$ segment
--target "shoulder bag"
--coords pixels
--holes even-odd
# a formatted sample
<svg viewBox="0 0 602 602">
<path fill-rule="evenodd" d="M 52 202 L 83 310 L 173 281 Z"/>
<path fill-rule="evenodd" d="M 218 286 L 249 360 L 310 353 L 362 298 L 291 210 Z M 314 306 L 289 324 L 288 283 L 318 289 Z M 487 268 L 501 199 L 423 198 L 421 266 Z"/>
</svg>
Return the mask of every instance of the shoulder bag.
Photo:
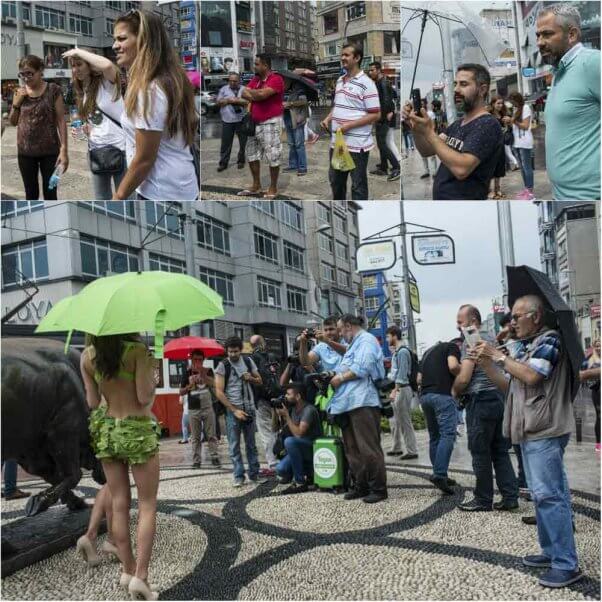
<svg viewBox="0 0 602 602">
<path fill-rule="evenodd" d="M 89 148 L 90 167 L 93 174 L 99 175 L 120 173 L 124 171 L 126 167 L 126 163 L 125 152 L 118 148 L 112 145 L 108 145 L 94 149 Z M 106 117 L 122 129 L 121 124 L 104 112 L 98 105 L 97 109 Z"/>
</svg>

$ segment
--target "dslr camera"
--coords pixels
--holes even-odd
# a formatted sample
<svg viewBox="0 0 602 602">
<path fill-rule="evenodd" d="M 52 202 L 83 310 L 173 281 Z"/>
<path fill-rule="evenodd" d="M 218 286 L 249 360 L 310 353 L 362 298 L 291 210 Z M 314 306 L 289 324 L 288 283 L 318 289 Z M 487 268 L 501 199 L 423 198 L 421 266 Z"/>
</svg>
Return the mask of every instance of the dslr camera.
<svg viewBox="0 0 602 602">
<path fill-rule="evenodd" d="M 337 373 L 333 371 L 324 371 L 317 373 L 312 373 L 305 375 L 304 379 L 306 385 L 311 381 L 316 387 L 320 395 L 325 396 L 327 395 L 329 385 L 331 380 Z"/>
<path fill-rule="evenodd" d="M 392 418 L 394 414 L 390 399 L 388 394 L 395 388 L 395 382 L 388 378 L 373 380 L 373 382 L 378 392 L 382 407 L 381 410 L 382 415 L 388 418 Z"/>
<path fill-rule="evenodd" d="M 281 394 L 281 395 L 275 398 L 271 398 L 269 403 L 272 408 L 277 409 L 283 409 L 286 405 L 286 399 L 285 394 Z"/>
<path fill-rule="evenodd" d="M 306 329 L 306 337 L 309 339 L 315 339 L 316 337 L 316 332 L 314 328 L 311 327 Z"/>
</svg>

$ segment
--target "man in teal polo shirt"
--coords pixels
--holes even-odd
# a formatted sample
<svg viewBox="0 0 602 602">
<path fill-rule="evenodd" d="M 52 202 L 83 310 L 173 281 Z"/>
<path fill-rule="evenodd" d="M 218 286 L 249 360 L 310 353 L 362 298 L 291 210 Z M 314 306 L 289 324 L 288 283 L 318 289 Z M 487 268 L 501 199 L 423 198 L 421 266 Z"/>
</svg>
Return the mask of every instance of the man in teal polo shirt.
<svg viewBox="0 0 602 602">
<path fill-rule="evenodd" d="M 542 9 L 537 16 L 537 44 L 545 63 L 553 65 L 554 79 L 546 100 L 545 115 L 546 132 L 545 139 L 547 173 L 552 184 L 554 200 L 600 200 L 600 50 L 585 48 L 581 43 L 581 19 L 577 9 L 567 4 L 559 4 Z"/>
</svg>

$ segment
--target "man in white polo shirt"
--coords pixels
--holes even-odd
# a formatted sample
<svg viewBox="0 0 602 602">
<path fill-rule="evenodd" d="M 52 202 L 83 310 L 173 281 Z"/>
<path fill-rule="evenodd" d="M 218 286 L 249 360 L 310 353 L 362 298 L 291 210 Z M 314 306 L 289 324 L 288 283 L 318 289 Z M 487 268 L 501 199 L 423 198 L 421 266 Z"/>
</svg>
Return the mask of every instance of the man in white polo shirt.
<svg viewBox="0 0 602 602">
<path fill-rule="evenodd" d="M 351 173 L 352 187 L 352 200 L 368 200 L 368 192 L 367 171 L 369 152 L 374 146 L 372 134 L 372 124 L 377 123 L 381 116 L 378 92 L 374 83 L 360 68 L 363 55 L 362 47 L 355 42 L 343 45 L 341 57 L 342 66 L 347 73 L 339 78 L 336 85 L 333 108 L 321 125 L 327 130 L 332 123 L 330 157 L 332 159 L 336 131 L 341 128 L 345 141 L 356 167 L 351 172 L 335 170 L 330 166 L 329 178 L 333 194 L 333 200 L 346 200 L 347 173 Z"/>
</svg>

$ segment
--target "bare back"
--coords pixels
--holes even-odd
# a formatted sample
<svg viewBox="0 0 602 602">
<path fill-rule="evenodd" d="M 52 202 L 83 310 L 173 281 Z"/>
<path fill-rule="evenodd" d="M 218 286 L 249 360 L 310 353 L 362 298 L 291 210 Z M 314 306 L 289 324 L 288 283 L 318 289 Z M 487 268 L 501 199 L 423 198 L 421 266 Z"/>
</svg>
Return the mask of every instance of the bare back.
<svg viewBox="0 0 602 602">
<path fill-rule="evenodd" d="M 124 418 L 128 416 L 152 416 L 151 409 L 154 401 L 155 379 L 155 361 L 149 355 L 146 348 L 143 344 L 128 345 L 122 356 L 121 370 L 117 376 L 110 378 L 103 378 L 96 372 L 94 362 L 95 350 L 92 346 L 85 349 L 82 355 L 81 365 L 88 405 L 93 408 L 98 407 L 101 401 L 101 396 L 106 400 L 109 416 L 116 418 Z"/>
</svg>

